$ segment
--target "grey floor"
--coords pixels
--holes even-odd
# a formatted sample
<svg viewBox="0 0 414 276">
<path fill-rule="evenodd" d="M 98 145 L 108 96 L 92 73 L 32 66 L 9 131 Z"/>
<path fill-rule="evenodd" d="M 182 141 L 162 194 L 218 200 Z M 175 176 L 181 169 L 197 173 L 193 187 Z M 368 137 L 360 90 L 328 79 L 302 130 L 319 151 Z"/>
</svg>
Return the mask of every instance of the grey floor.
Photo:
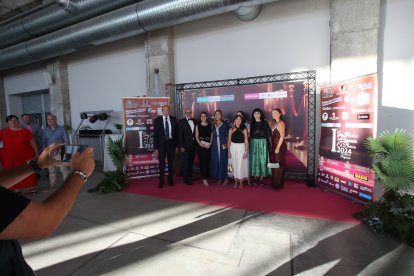
<svg viewBox="0 0 414 276">
<path fill-rule="evenodd" d="M 46 239 L 30 241 L 22 241 L 23 252 L 28 262 L 38 275 L 222 275 L 414 275 L 414 248 L 405 245 L 386 235 L 376 235 L 364 225 L 254 212 L 243 210 L 180 202 L 119 192 L 111 194 L 87 193 L 87 189 L 95 186 L 101 176 L 100 172 L 96 172 L 84 188 L 70 213 L 54 235 Z M 35 196 L 27 196 L 39 201 L 45 199 L 52 192 L 41 192 Z M 40 192 L 46 188 L 47 181 L 43 175 L 39 185 Z"/>
</svg>

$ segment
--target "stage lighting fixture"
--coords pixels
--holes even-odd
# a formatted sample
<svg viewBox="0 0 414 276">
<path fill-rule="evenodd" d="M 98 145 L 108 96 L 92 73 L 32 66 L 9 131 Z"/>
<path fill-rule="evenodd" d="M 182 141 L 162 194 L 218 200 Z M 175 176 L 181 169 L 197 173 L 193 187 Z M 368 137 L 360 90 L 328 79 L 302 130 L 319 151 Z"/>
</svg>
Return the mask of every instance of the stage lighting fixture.
<svg viewBox="0 0 414 276">
<path fill-rule="evenodd" d="M 99 118 L 99 116 L 97 115 L 92 115 L 94 116 L 90 117 L 89 122 L 91 123 L 95 123 Z"/>
<path fill-rule="evenodd" d="M 108 114 L 106 113 L 101 113 L 97 116 L 99 116 L 99 120 L 104 121 L 108 119 Z"/>
</svg>

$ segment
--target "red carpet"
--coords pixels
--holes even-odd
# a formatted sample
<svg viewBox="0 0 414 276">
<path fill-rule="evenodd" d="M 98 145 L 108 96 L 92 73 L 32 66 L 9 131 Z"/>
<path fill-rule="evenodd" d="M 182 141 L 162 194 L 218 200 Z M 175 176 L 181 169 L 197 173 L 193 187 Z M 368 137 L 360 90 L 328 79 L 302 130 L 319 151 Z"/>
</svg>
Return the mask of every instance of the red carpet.
<svg viewBox="0 0 414 276">
<path fill-rule="evenodd" d="M 200 180 L 194 181 L 192 186 L 188 186 L 183 183 L 181 177 L 175 177 L 176 182 L 174 186 L 165 186 L 161 189 L 157 187 L 158 183 L 158 177 L 150 177 L 152 178 L 136 179 L 130 180 L 129 186 L 122 191 L 130 193 L 180 201 L 249 210 L 294 216 L 346 222 L 360 223 L 350 215 L 363 209 L 362 205 L 358 203 L 351 203 L 346 199 L 330 192 L 325 192 L 318 188 L 309 188 L 303 182 L 295 181 L 285 181 L 285 189 L 277 191 L 270 188 L 270 180 L 265 181 L 266 186 L 262 187 L 254 186 L 246 186 L 242 189 L 234 189 L 232 181 L 225 187 L 219 186 L 211 181 L 209 187 L 204 187 Z"/>
</svg>

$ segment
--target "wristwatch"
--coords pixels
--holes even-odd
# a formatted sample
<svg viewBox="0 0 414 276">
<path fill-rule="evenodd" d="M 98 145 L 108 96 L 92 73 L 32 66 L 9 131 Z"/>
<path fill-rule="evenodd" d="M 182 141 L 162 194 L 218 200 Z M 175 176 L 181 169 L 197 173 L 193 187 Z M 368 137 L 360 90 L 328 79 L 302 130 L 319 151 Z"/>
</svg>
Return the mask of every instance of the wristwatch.
<svg viewBox="0 0 414 276">
<path fill-rule="evenodd" d="M 27 164 L 33 169 L 33 171 L 37 173 L 41 171 L 41 169 L 38 165 L 37 163 L 37 159 L 33 159 L 28 161 L 27 160 Z"/>
<path fill-rule="evenodd" d="M 86 182 L 88 178 L 86 174 L 83 171 L 79 170 L 74 170 L 69 174 L 72 175 L 77 175 L 85 182 Z"/>
</svg>

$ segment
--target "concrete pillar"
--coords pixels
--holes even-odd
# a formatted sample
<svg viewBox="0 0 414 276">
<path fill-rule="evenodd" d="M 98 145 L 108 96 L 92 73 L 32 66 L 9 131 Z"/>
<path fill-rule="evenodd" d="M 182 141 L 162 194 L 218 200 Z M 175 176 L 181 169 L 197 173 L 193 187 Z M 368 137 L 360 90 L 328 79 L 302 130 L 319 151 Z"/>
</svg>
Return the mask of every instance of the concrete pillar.
<svg viewBox="0 0 414 276">
<path fill-rule="evenodd" d="M 49 89 L 50 97 L 51 113 L 55 114 L 58 120 L 58 124 L 63 126 L 66 125 L 71 126 L 71 116 L 69 94 L 68 76 L 67 67 L 67 63 L 61 58 L 56 58 L 52 62 L 48 64 L 46 69 L 49 76 Z"/>
<path fill-rule="evenodd" d="M 4 128 L 6 126 L 5 122 L 7 115 L 6 102 L 6 98 L 4 86 L 4 81 L 3 76 L 4 75 L 0 74 L 0 128 Z"/>
<path fill-rule="evenodd" d="M 331 0 L 331 19 L 330 23 L 331 27 L 331 81 L 336 82 L 368 74 L 377 72 L 378 54 L 378 31 L 380 19 L 380 0 Z"/>
<path fill-rule="evenodd" d="M 158 97 L 170 97 L 171 113 L 174 114 L 176 109 L 175 104 L 175 98 L 174 90 L 175 92 L 174 65 L 173 42 L 173 31 L 172 27 L 171 27 L 147 33 L 145 44 L 146 49 L 147 81 L 147 96 Z"/>
</svg>

